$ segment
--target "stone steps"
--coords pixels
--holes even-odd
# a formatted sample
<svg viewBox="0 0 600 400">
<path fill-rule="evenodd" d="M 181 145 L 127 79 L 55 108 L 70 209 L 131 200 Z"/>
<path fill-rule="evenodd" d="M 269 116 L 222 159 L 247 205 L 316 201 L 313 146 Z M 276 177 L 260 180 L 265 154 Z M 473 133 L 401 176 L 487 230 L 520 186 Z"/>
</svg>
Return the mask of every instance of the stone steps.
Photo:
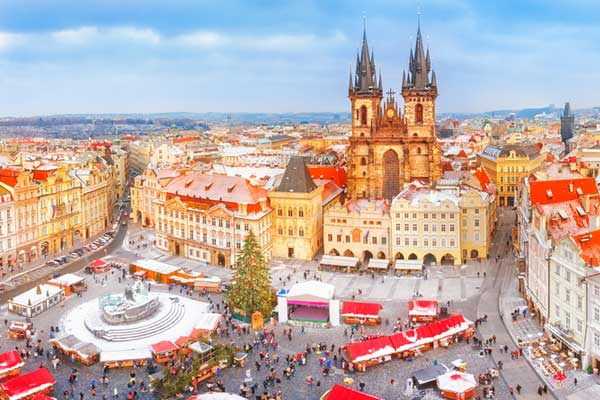
<svg viewBox="0 0 600 400">
<path fill-rule="evenodd" d="M 140 326 L 134 328 L 130 328 L 109 330 L 103 333 L 100 337 L 106 340 L 115 342 L 128 341 L 145 338 L 167 330 L 182 320 L 185 314 L 185 309 L 184 305 L 177 303 L 172 303 L 169 310 L 160 320 Z"/>
</svg>

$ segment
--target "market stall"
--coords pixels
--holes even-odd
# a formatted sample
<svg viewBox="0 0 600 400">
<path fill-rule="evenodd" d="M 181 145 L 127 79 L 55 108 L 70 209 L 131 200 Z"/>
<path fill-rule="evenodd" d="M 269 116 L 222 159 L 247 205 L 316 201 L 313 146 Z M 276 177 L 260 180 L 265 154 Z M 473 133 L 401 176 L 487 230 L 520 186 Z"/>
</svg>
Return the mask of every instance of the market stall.
<svg viewBox="0 0 600 400">
<path fill-rule="evenodd" d="M 5 400 L 19 400 L 30 399 L 37 395 L 45 395 L 51 393 L 56 383 L 54 378 L 46 368 L 41 368 L 31 372 L 11 379 L 0 384 L 0 399 Z"/>
<path fill-rule="evenodd" d="M 176 358 L 178 353 L 179 349 L 176 344 L 170 341 L 161 341 L 152 345 L 151 346 L 151 350 L 152 356 L 155 362 L 160 363 L 164 363 L 168 362 L 172 359 Z"/>
<path fill-rule="evenodd" d="M 189 345 L 189 348 L 194 356 L 199 359 L 201 363 L 207 362 L 214 358 L 214 349 L 211 345 L 201 342 L 194 342 Z"/>
<path fill-rule="evenodd" d="M 102 351 L 100 358 L 100 361 L 108 368 L 121 368 L 128 367 L 145 366 L 152 356 L 150 350 L 125 350 L 121 351 Z"/>
<path fill-rule="evenodd" d="M 418 370 L 414 372 L 412 378 L 414 383 L 418 389 L 423 389 L 432 386 L 436 383 L 437 379 L 440 375 L 446 374 L 450 370 L 443 364 L 436 364 L 423 369 Z"/>
<path fill-rule="evenodd" d="M 196 338 L 189 336 L 180 336 L 175 342 L 175 343 L 179 348 L 179 353 L 182 354 L 188 354 L 192 351 L 189 347 L 189 345 L 196 341 Z"/>
<path fill-rule="evenodd" d="M 477 387 L 477 383 L 474 376 L 471 374 L 454 371 L 438 376 L 437 383 L 438 388 L 444 397 L 455 400 L 463 400 L 473 396 L 475 387 Z"/>
<path fill-rule="evenodd" d="M 388 271 L 390 265 L 390 261 L 385 259 L 377 259 L 373 258 L 369 260 L 367 267 L 367 268 L 370 272 L 377 273 L 386 274 Z"/>
<path fill-rule="evenodd" d="M 355 257 L 351 257 L 330 255 L 323 255 L 321 260 L 319 264 L 319 269 L 324 271 L 345 272 L 357 272 L 359 267 L 358 268 L 359 259 Z"/>
<path fill-rule="evenodd" d="M 436 319 L 437 313 L 438 302 L 434 300 L 409 300 L 409 309 L 408 313 L 410 321 L 418 323 L 428 323 L 432 322 Z"/>
<path fill-rule="evenodd" d="M 344 322 L 348 324 L 371 325 L 376 325 L 381 323 L 381 318 L 379 315 L 380 310 L 383 308 L 381 304 L 375 303 L 346 301 L 343 303 L 341 315 L 344 319 Z"/>
<path fill-rule="evenodd" d="M 144 271 L 146 274 L 146 278 L 162 283 L 167 284 L 171 282 L 173 277 L 177 276 L 181 269 L 180 267 L 172 265 L 152 259 L 141 259 L 131 263 L 130 268 L 132 273 Z"/>
<path fill-rule="evenodd" d="M 12 350 L 7 352 L 0 354 L 0 379 L 4 379 L 11 376 L 15 376 L 20 374 L 20 371 L 24 364 L 23 360 L 20 356 L 18 351 Z"/>
<path fill-rule="evenodd" d="M 8 335 L 9 339 L 23 339 L 30 338 L 35 332 L 34 328 L 32 323 L 26 322 L 12 321 L 9 326 Z"/>
<path fill-rule="evenodd" d="M 64 297 L 64 290 L 58 287 L 46 284 L 41 284 L 25 292 L 11 298 L 8 302 L 8 309 L 12 312 L 30 318 L 40 314 L 48 309 L 57 305 Z"/>
<path fill-rule="evenodd" d="M 394 346 L 389 336 L 382 336 L 373 339 L 350 343 L 342 347 L 342 368 L 350 370 L 355 370 L 363 372 L 369 367 L 383 363 L 391 360 L 393 355 L 396 353 Z"/>
<path fill-rule="evenodd" d="M 396 259 L 394 267 L 394 275 L 414 275 L 421 274 L 423 267 L 423 262 L 418 260 Z"/>
<path fill-rule="evenodd" d="M 58 277 L 51 279 L 47 283 L 50 285 L 56 286 L 64 290 L 65 296 L 69 296 L 75 293 L 79 293 L 87 290 L 87 286 L 85 282 L 85 278 L 79 276 L 75 274 L 65 274 Z"/>
<path fill-rule="evenodd" d="M 192 330 L 189 336 L 196 339 L 200 336 L 205 335 L 209 335 L 216 331 L 220 324 L 222 316 L 221 314 L 213 313 L 204 313 L 199 317 L 198 321 Z"/>
<path fill-rule="evenodd" d="M 68 335 L 48 340 L 58 351 L 86 365 L 91 365 L 99 361 L 100 357 L 100 350 L 92 343 L 84 342 L 80 340 L 73 334 Z"/>
<path fill-rule="evenodd" d="M 110 263 L 103 259 L 98 259 L 91 262 L 90 263 L 86 269 L 90 272 L 95 274 L 102 273 L 109 271 L 111 267 Z"/>
<path fill-rule="evenodd" d="M 201 278 L 196 278 L 193 282 L 194 290 L 199 291 L 204 291 L 218 293 L 222 291 L 222 280 L 217 277 L 205 277 Z"/>
<path fill-rule="evenodd" d="M 323 394 L 320 398 L 320 400 L 379 400 L 379 398 L 364 393 L 347 387 L 339 384 L 335 384 L 332 388 Z"/>
</svg>

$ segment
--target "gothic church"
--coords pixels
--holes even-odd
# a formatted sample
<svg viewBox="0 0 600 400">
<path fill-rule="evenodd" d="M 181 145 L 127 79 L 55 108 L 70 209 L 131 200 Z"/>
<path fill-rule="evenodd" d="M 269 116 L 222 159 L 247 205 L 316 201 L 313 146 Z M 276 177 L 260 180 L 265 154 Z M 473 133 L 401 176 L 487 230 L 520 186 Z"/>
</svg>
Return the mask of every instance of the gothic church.
<svg viewBox="0 0 600 400">
<path fill-rule="evenodd" d="M 383 90 L 381 72 L 377 76 L 374 54 L 369 52 L 366 33 L 363 32 L 362 49 L 356 60 L 356 69 L 354 74 L 350 73 L 349 96 L 352 107 L 352 132 L 348 157 L 348 195 L 352 198 L 385 199 L 392 200 L 402 189 L 404 184 L 417 180 L 433 185 L 442 176 L 441 159 L 441 151 L 436 141 L 435 124 L 435 102 L 438 92 L 435 71 L 432 71 L 429 50 L 425 51 L 419 25 L 414 52 L 411 48 L 408 74 L 403 72 L 402 93 L 404 100 L 404 109 L 402 113 L 394 97 L 394 92 L 389 90 L 383 103 Z"/>
</svg>

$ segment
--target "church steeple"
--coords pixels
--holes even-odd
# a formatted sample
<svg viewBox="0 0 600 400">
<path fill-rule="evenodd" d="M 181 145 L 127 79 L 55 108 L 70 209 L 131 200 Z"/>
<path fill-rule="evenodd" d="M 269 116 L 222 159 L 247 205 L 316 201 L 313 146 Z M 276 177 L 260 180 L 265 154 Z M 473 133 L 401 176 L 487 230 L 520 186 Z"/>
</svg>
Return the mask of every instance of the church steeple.
<svg viewBox="0 0 600 400">
<path fill-rule="evenodd" d="M 350 93 L 361 95 L 381 95 L 381 89 L 378 85 L 375 60 L 373 51 L 369 51 L 367 36 L 365 27 L 363 33 L 362 44 L 360 54 L 357 54 L 355 77 L 354 86 Z M 379 80 L 381 80 L 381 76 L 379 76 Z"/>
<path fill-rule="evenodd" d="M 407 80 L 403 84 L 403 88 L 406 88 L 416 90 L 427 90 L 431 87 L 436 85 L 433 84 L 433 75 L 430 81 L 429 75 L 431 71 L 431 59 L 429 49 L 424 50 L 423 40 L 419 22 L 414 51 L 410 49 L 408 75 Z"/>
</svg>

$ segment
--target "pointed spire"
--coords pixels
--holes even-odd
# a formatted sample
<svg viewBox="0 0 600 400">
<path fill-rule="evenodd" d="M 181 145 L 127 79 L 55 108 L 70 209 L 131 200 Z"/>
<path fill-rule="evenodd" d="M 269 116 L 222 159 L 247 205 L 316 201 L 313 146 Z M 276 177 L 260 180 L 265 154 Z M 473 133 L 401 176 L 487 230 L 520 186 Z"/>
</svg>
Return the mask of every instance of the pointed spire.
<svg viewBox="0 0 600 400">
<path fill-rule="evenodd" d="M 380 68 L 379 75 L 379 83 L 378 81 L 379 91 L 382 92 L 383 92 L 382 85 L 381 73 L 381 69 Z"/>
<path fill-rule="evenodd" d="M 431 81 L 430 87 L 437 87 L 437 81 L 436 77 L 435 70 L 432 70 Z"/>
<path fill-rule="evenodd" d="M 363 32 L 362 46 L 359 57 L 357 54 L 357 66 L 356 70 L 357 80 L 355 87 L 356 92 L 373 94 L 373 92 L 378 90 L 377 83 L 377 78 L 375 68 L 374 52 L 369 52 L 368 43 L 366 32 L 366 25 Z"/>
<path fill-rule="evenodd" d="M 352 93 L 354 88 L 352 76 L 352 70 L 350 67 L 349 78 L 349 93 Z"/>
<path fill-rule="evenodd" d="M 564 108 L 563 115 L 564 117 L 568 117 L 571 116 L 570 102 L 566 102 Z"/>
<path fill-rule="evenodd" d="M 406 72 L 407 71 L 403 70 L 402 79 L 402 87 L 405 87 L 407 83 L 406 80 Z"/>
<path fill-rule="evenodd" d="M 431 69 L 431 65 L 430 56 L 429 48 L 427 48 L 426 55 L 426 66 L 428 71 L 432 70 Z"/>
<path fill-rule="evenodd" d="M 423 44 L 423 40 L 420 28 L 420 18 L 419 21 L 418 28 L 414 51 L 411 48 L 409 63 L 409 76 L 408 81 L 413 88 L 418 89 L 425 89 L 430 85 L 429 77 L 429 73 L 431 70 L 431 66 L 429 50 L 425 53 Z"/>
</svg>

